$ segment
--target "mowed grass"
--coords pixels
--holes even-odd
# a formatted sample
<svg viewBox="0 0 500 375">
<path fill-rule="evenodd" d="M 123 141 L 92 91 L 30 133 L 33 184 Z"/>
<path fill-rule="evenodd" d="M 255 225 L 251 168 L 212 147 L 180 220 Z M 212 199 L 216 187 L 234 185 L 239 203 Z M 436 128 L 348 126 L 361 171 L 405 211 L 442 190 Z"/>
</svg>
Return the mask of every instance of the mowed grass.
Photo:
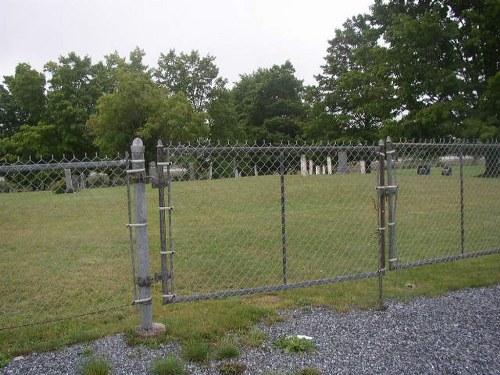
<svg viewBox="0 0 500 375">
<path fill-rule="evenodd" d="M 72 195 L 57 195 L 47 192 L 0 195 L 0 328 L 55 320 L 104 310 L 108 312 L 51 324 L 0 331 L 0 354 L 11 356 L 35 350 L 45 350 L 126 330 L 138 323 L 133 307 L 126 307 L 133 300 L 130 261 L 126 188 L 87 189 Z M 173 187 L 173 234 L 175 253 L 175 293 L 180 296 L 282 284 L 284 276 L 280 182 L 279 175 L 234 179 L 174 182 Z M 288 283 L 376 272 L 378 255 L 375 176 L 350 174 L 326 176 L 286 176 L 286 277 Z M 362 280 L 353 282 L 293 290 L 277 294 L 164 306 L 160 305 L 160 285 L 153 285 L 155 320 L 167 324 L 167 339 L 215 341 L 230 332 L 243 332 L 263 318 L 273 322 L 275 308 L 308 304 L 330 306 L 341 311 L 352 307 L 369 308 L 377 305 L 377 280 Z M 418 176 L 398 171 L 399 195 L 397 216 L 399 263 L 460 254 L 460 187 L 456 170 L 452 176 Z M 464 287 L 496 284 L 500 281 L 500 256 L 492 255 L 479 258 L 391 273 L 385 277 L 387 298 L 406 298 L 422 294 L 433 295 Z M 465 170 L 465 252 L 474 252 L 500 247 L 500 179 L 477 178 L 474 169 Z M 159 271 L 158 192 L 149 188 L 147 192 L 152 273 Z"/>
</svg>

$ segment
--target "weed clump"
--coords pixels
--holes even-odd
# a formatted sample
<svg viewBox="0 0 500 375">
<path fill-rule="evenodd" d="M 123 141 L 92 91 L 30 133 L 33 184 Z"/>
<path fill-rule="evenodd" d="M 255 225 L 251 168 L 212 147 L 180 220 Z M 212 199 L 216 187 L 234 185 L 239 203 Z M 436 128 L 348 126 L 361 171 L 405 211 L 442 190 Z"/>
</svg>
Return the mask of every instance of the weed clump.
<svg viewBox="0 0 500 375">
<path fill-rule="evenodd" d="M 170 354 L 164 358 L 159 358 L 154 361 L 151 368 L 152 373 L 156 375 L 187 375 L 188 373 L 185 367 L 183 361 Z"/>
<path fill-rule="evenodd" d="M 311 353 L 315 352 L 316 348 L 316 344 L 312 340 L 304 338 L 300 338 L 296 336 L 291 337 L 283 338 L 278 339 L 274 342 L 275 346 L 280 349 L 285 353 L 290 354 L 296 354 Z"/>
</svg>

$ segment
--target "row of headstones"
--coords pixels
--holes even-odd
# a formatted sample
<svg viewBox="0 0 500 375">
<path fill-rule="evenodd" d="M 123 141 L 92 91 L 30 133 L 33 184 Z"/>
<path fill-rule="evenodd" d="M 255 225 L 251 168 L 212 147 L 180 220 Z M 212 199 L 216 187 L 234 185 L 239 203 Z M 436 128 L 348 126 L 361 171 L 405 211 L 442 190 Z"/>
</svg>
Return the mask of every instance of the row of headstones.
<svg viewBox="0 0 500 375">
<path fill-rule="evenodd" d="M 304 176 L 310 175 L 329 174 L 333 174 L 334 172 L 332 161 L 332 159 L 329 155 L 326 160 L 326 165 L 316 165 L 312 159 L 307 160 L 306 155 L 302 155 L 300 161 L 301 159 L 301 175 Z M 337 168 L 335 172 L 338 174 L 342 174 L 349 173 L 348 161 L 347 157 L 347 153 L 342 151 L 338 153 L 338 161 Z M 362 174 L 371 173 L 371 161 L 360 160 L 359 163 L 360 173 Z"/>
</svg>

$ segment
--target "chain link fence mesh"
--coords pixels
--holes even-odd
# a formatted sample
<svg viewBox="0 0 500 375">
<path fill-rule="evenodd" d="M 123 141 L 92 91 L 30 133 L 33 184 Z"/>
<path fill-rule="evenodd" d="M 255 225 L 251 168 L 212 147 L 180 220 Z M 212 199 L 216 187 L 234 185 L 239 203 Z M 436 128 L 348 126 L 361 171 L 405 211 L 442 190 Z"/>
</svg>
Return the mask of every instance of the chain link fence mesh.
<svg viewBox="0 0 500 375">
<path fill-rule="evenodd" d="M 457 258 L 471 256 L 484 252 L 497 252 L 500 247 L 500 144 L 493 144 L 395 143 L 395 176 L 398 187 L 396 214 L 396 241 L 397 259 L 396 264 L 400 267 L 450 260 Z"/>
<path fill-rule="evenodd" d="M 263 147 L 236 146 L 219 148 L 205 147 L 169 147 L 164 150 L 170 162 L 172 205 L 172 233 L 175 251 L 175 301 L 240 294 L 264 290 L 274 290 L 297 286 L 318 284 L 352 278 L 373 277 L 377 275 L 378 243 L 376 204 L 376 173 L 371 173 L 378 148 L 370 146 L 329 146 L 307 147 L 303 146 Z"/>
<path fill-rule="evenodd" d="M 274 147 L 194 147 L 170 146 L 162 149 L 164 160 L 170 161 L 172 220 L 168 240 L 175 251 L 171 272 L 176 302 L 282 289 L 378 276 L 379 263 L 377 172 L 378 146 L 311 146 L 295 145 Z M 129 306 L 133 298 L 129 237 L 125 228 L 127 221 L 126 158 L 108 159 L 86 158 L 0 164 L 0 330 L 63 319 Z M 393 198 L 396 237 L 394 243 L 395 269 L 500 251 L 500 145 L 394 143 L 394 176 L 397 193 Z M 148 220 L 152 273 L 160 272 L 159 190 L 148 188 Z M 153 185 L 158 182 L 158 166 L 153 167 L 150 174 Z M 153 284 L 156 300 L 161 291 L 160 284 Z"/>
<path fill-rule="evenodd" d="M 96 158 L 80 160 L 73 159 L 28 161 L 0 165 L 0 247 L 1 251 L 0 280 L 0 329 L 19 327 L 60 320 L 113 309 L 130 304 L 132 286 L 130 272 L 129 244 L 125 228 L 127 220 L 126 191 L 126 160 L 121 158 L 113 160 Z"/>
</svg>

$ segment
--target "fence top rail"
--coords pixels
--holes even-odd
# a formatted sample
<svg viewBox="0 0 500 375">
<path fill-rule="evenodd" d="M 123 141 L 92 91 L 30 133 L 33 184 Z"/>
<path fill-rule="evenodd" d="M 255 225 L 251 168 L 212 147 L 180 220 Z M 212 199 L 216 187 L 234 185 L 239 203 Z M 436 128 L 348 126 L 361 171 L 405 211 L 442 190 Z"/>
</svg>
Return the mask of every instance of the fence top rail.
<svg viewBox="0 0 500 375">
<path fill-rule="evenodd" d="M 393 142 L 394 148 L 419 149 L 438 148 L 443 149 L 466 150 L 484 150 L 495 149 L 500 148 L 500 143 L 439 143 L 411 142 Z"/>
<path fill-rule="evenodd" d="M 66 162 L 46 163 L 24 164 L 14 164 L 0 165 L 0 173 L 9 173 L 26 172 L 50 170 L 69 169 L 86 169 L 109 168 L 116 168 L 118 167 L 125 168 L 129 162 L 125 159 L 122 160 L 91 161 L 83 162 Z"/>
<path fill-rule="evenodd" d="M 276 153 L 281 152 L 294 153 L 317 152 L 337 152 L 341 151 L 360 152 L 375 151 L 379 148 L 373 144 L 373 146 L 365 145 L 327 145 L 319 146 L 297 145 L 271 146 L 199 146 L 173 145 L 162 148 L 164 153 L 192 154 L 215 153 Z"/>
</svg>

